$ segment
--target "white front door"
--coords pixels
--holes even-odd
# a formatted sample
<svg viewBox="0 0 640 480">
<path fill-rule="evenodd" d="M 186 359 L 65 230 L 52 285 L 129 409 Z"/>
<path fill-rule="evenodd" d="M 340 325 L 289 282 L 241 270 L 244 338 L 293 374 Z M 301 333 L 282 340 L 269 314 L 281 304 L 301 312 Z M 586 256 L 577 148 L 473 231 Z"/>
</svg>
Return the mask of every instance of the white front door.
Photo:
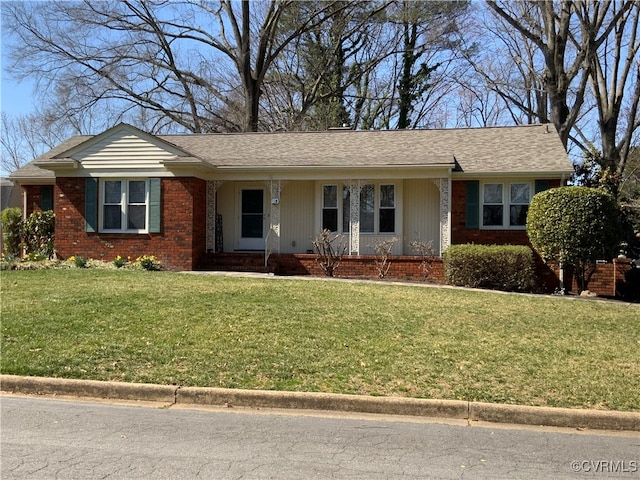
<svg viewBox="0 0 640 480">
<path fill-rule="evenodd" d="M 265 217 L 264 206 L 265 188 L 254 188 L 250 189 L 246 188 L 241 190 L 240 195 L 240 232 L 238 245 L 238 249 L 243 250 L 264 250 L 265 246 Z"/>
</svg>

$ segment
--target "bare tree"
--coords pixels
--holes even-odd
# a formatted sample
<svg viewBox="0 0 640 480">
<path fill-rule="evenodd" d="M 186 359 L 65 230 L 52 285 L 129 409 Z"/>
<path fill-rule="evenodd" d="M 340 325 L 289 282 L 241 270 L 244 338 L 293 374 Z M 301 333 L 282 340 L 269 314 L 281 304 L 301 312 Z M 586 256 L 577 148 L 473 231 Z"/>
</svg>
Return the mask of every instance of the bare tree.
<svg viewBox="0 0 640 480">
<path fill-rule="evenodd" d="M 494 25 L 493 39 L 505 48 L 505 61 L 499 64 L 508 71 L 517 72 L 516 78 L 481 67 L 475 70 L 482 73 L 489 86 L 501 96 L 512 111 L 525 113 L 527 122 L 549 122 L 554 124 L 566 149 L 576 144 L 585 154 L 591 155 L 594 143 L 600 143 L 602 150 L 597 160 L 601 167 L 616 175 L 622 174 L 634 133 L 638 128 L 638 102 L 640 98 L 638 51 L 640 42 L 637 36 L 639 3 L 632 0 L 606 0 L 595 2 L 586 0 L 534 1 L 509 2 L 500 0 L 487 0 L 488 7 L 503 24 Z M 599 132 L 594 136 L 593 127 L 597 123 Z"/>
<path fill-rule="evenodd" d="M 51 149 L 75 132 L 67 125 L 63 125 L 54 121 L 51 117 L 39 113 L 27 115 L 13 116 L 2 111 L 0 123 L 0 153 L 1 159 L 0 168 L 3 173 L 11 173 L 45 152 Z"/>
<path fill-rule="evenodd" d="M 608 16 L 616 21 L 612 33 L 599 44 L 599 50 L 589 58 L 591 71 L 590 81 L 598 114 L 598 124 L 602 149 L 599 163 L 601 168 L 619 176 L 623 174 L 631 150 L 633 137 L 640 124 L 640 117 L 637 112 L 640 99 L 640 63 L 638 56 L 640 41 L 638 34 L 638 26 L 640 15 L 640 2 L 613 2 Z M 598 19 L 603 15 L 598 8 L 609 7 L 608 3 L 602 6 L 597 3 L 585 2 L 580 4 L 578 12 L 583 29 L 591 31 L 597 28 Z"/>
<path fill-rule="evenodd" d="M 317 9 L 306 9 L 295 25 L 282 28 L 281 18 L 295 3 L 289 0 L 260 2 L 221 0 L 214 2 L 191 0 L 172 2 L 164 0 L 134 1 L 129 0 L 96 2 L 86 0 L 70 2 L 4 2 L 2 8 L 7 24 L 19 40 L 12 50 L 13 66 L 18 75 L 38 78 L 42 91 L 73 91 L 76 98 L 70 116 L 84 110 L 101 107 L 106 103 L 116 106 L 118 120 L 129 118 L 144 119 L 150 131 L 159 131 L 175 126 L 191 132 L 259 130 L 259 106 L 265 76 L 283 49 L 304 32 L 314 28 L 326 20 L 326 13 L 333 2 L 320 3 Z"/>
</svg>

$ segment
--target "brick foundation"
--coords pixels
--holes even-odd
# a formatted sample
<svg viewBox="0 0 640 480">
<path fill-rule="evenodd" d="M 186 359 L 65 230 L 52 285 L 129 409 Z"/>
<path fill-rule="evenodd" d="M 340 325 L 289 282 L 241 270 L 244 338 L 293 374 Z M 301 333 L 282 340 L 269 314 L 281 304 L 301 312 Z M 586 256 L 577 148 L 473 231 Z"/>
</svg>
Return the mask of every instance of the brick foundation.
<svg viewBox="0 0 640 480">
<path fill-rule="evenodd" d="M 314 254 L 282 254 L 270 256 L 269 265 L 275 273 L 283 275 L 304 275 L 325 276 L 324 272 L 318 263 Z M 360 256 L 344 256 L 333 277 L 340 278 L 379 278 L 375 256 L 362 255 Z M 389 258 L 389 269 L 384 278 L 395 280 L 425 280 L 425 275 L 422 257 L 414 256 L 394 256 Z M 441 258 L 434 257 L 430 258 L 431 268 L 427 280 L 439 283 L 444 283 L 444 268 Z"/>
<path fill-rule="evenodd" d="M 203 263 L 197 267 L 201 270 L 215 270 L 269 272 L 279 275 L 307 275 L 323 277 L 326 275 L 316 261 L 316 254 L 273 254 L 269 257 L 267 269 L 264 265 L 264 255 L 260 253 L 221 253 L 219 254 L 207 254 Z M 640 300 L 640 284 L 628 282 L 631 266 L 630 261 L 625 259 L 598 265 L 589 284 L 589 290 L 601 296 Z M 390 267 L 384 280 L 426 281 L 445 284 L 443 260 L 437 257 L 432 258 L 432 269 L 425 279 L 421 256 L 391 256 Z M 375 262 L 376 256 L 344 256 L 334 275 L 335 278 L 352 278 L 375 279 L 379 278 Z M 558 265 L 544 263 L 540 257 L 536 256 L 535 272 L 538 283 L 536 292 L 551 294 L 560 286 Z M 565 287 L 570 291 L 575 291 L 576 284 L 571 272 L 565 271 Z"/>
<path fill-rule="evenodd" d="M 201 263 L 205 253 L 206 237 L 206 214 L 205 181 L 194 178 L 162 178 L 161 195 L 161 232 L 152 234 L 127 234 L 91 233 L 84 230 L 85 178 L 58 178 L 54 191 L 54 198 L 56 218 L 56 250 L 61 259 L 74 255 L 106 261 L 111 261 L 118 255 L 134 258 L 143 255 L 154 255 L 168 269 L 192 270 Z"/>
</svg>

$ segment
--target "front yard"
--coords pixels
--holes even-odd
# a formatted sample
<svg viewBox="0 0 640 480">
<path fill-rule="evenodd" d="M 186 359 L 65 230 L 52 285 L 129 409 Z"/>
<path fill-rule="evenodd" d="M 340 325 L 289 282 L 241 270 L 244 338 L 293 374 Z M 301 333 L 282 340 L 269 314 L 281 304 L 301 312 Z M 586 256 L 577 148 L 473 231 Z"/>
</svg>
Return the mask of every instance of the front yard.
<svg viewBox="0 0 640 480">
<path fill-rule="evenodd" d="M 640 411 L 640 306 L 622 303 L 372 283 L 350 283 L 320 280 L 233 278 L 131 270 L 70 270 L 8 271 L 1 272 L 2 342 L 1 373 L 8 374 L 257 389 L 270 389 L 467 400 L 534 405 Z"/>
</svg>

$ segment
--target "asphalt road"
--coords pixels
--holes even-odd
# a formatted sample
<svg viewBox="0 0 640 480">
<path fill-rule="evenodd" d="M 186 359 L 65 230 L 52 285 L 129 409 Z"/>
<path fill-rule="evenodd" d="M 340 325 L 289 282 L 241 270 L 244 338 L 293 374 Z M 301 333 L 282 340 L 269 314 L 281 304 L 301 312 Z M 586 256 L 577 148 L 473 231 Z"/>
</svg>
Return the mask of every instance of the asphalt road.
<svg viewBox="0 0 640 480">
<path fill-rule="evenodd" d="M 303 415 L 299 412 L 241 410 L 237 408 L 202 410 L 119 405 L 3 395 L 0 399 L 1 479 L 28 479 L 322 479 L 326 478 L 347 479 L 540 479 L 623 478 L 640 479 L 640 437 L 639 433 L 590 432 L 561 429 L 487 425 L 468 425 L 461 421 L 442 423 L 419 419 L 346 415 Z"/>
</svg>

